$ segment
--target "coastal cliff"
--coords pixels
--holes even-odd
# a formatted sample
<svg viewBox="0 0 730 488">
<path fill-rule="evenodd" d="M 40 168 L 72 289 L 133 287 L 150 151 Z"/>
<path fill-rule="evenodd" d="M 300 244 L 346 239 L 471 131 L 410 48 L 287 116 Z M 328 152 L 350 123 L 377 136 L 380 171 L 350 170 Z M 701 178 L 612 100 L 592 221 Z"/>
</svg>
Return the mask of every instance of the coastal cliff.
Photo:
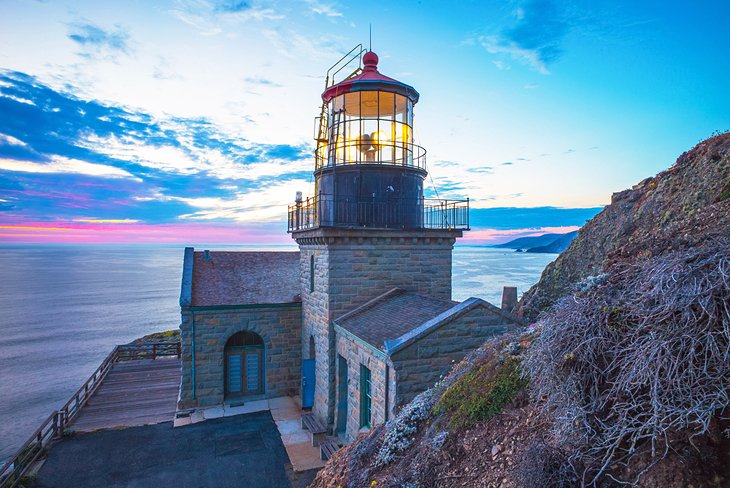
<svg viewBox="0 0 730 488">
<path fill-rule="evenodd" d="M 402 409 L 394 419 L 368 433 L 334 455 L 313 481 L 312 488 L 407 487 L 571 487 L 576 486 L 721 487 L 730 485 L 727 455 L 730 450 L 730 155 L 730 133 L 708 139 L 680 157 L 672 168 L 614 195 L 612 203 L 582 229 L 578 237 L 525 296 L 520 305 L 525 316 L 541 318 L 530 327 L 491 340 L 453 367 L 449 374 Z"/>
<path fill-rule="evenodd" d="M 613 262 L 641 256 L 654 256 L 670 250 L 692 247 L 712 236 L 730 236 L 730 132 L 702 141 L 691 150 L 682 154 L 671 168 L 613 195 L 611 204 L 582 227 L 578 236 L 557 259 L 546 267 L 539 282 L 524 294 L 518 306 L 519 314 L 533 321 L 541 312 L 548 309 L 556 299 L 568 293 L 576 283 L 590 276 L 598 275 Z"/>
</svg>

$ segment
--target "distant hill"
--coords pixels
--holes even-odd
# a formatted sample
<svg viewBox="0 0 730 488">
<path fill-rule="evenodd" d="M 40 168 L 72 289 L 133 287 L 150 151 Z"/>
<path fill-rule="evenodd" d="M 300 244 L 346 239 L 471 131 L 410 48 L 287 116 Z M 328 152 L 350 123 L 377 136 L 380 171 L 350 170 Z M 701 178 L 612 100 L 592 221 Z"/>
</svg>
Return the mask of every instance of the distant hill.
<svg viewBox="0 0 730 488">
<path fill-rule="evenodd" d="M 578 231 L 574 231 L 562 235 L 550 243 L 546 245 L 530 248 L 528 248 L 526 252 L 531 253 L 560 253 L 567 249 L 571 243 L 578 235 Z"/>
<path fill-rule="evenodd" d="M 538 236 L 523 237 L 515 239 L 511 241 L 493 246 L 499 248 L 504 248 L 520 250 L 526 250 L 526 252 L 541 253 L 560 253 L 566 249 L 577 235 L 576 231 L 564 234 L 545 234 Z"/>
</svg>

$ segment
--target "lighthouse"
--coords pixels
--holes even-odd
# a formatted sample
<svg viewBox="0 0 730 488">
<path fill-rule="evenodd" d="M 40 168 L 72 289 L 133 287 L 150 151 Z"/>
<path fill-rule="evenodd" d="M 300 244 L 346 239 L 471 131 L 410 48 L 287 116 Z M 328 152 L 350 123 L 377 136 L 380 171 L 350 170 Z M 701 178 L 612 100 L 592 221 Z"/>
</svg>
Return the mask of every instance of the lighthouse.
<svg viewBox="0 0 730 488">
<path fill-rule="evenodd" d="M 452 253 L 455 242 L 469 227 L 469 200 L 445 200 L 424 198 L 424 183 L 427 177 L 426 150 L 414 142 L 414 108 L 420 98 L 415 88 L 379 73 L 377 54 L 355 48 L 327 73 L 320 116 L 316 118 L 314 184 L 305 199 L 299 191 L 288 211 L 288 231 L 299 246 L 299 252 L 250 251 L 246 252 L 185 250 L 180 301 L 181 313 L 182 375 L 178 405 L 179 418 L 188 418 L 196 411 L 223 405 L 233 408 L 263 399 L 302 412 L 301 425 L 312 439 L 294 443 L 299 453 L 318 445 L 321 459 L 329 457 L 337 448 L 396 415 L 399 409 L 439 380 L 457 362 L 489 338 L 521 325 L 519 318 L 475 296 L 459 302 L 452 300 Z M 331 78 L 356 62 L 357 68 L 337 83 Z"/>
<path fill-rule="evenodd" d="M 343 380 L 336 346 L 335 319 L 394 289 L 447 303 L 451 301 L 451 273 L 453 244 L 469 226 L 469 199 L 453 201 L 424 198 L 424 182 L 427 176 L 426 150 L 414 142 L 414 109 L 420 95 L 413 87 L 380 73 L 378 56 L 370 50 L 360 57 L 361 66 L 341 82 L 332 83 L 329 74 L 322 97 L 322 111 L 317 121 L 313 195 L 304 200 L 299 194 L 288 212 L 288 230 L 300 248 L 300 274 L 302 307 L 303 407 L 310 407 L 318 420 L 332 427 L 336 417 L 336 401 L 347 401 L 336 390 Z M 385 371 L 384 390 L 390 382 Z"/>
</svg>

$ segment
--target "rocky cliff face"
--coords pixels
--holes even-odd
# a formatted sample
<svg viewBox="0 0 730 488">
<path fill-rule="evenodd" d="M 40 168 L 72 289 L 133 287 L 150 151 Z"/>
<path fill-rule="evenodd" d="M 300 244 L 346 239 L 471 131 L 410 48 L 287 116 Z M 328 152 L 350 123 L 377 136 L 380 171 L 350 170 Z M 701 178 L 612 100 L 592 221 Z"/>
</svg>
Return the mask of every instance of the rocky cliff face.
<svg viewBox="0 0 730 488">
<path fill-rule="evenodd" d="M 628 189 L 614 194 L 610 205 L 585 225 L 567 250 L 545 269 L 539 282 L 524 295 L 518 306 L 519 313 L 530 320 L 536 319 L 540 312 L 546 310 L 560 297 L 571 291 L 576 283 L 590 276 L 599 274 L 615 260 L 658 255 L 667 251 L 685 248 L 695 245 L 712 236 L 730 236 L 730 132 L 704 141 L 680 156 L 672 167 L 652 178 L 648 178 Z"/>
</svg>

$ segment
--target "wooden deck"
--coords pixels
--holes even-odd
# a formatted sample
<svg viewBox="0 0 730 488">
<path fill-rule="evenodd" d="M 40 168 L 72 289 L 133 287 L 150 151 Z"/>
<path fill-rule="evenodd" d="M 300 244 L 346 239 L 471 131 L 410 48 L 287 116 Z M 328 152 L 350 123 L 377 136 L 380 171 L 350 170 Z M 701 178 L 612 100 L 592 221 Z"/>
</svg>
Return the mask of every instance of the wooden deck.
<svg viewBox="0 0 730 488">
<path fill-rule="evenodd" d="M 175 412 L 181 376 L 181 363 L 179 358 L 166 358 L 136 360 L 116 362 L 98 389 L 88 401 L 70 427 L 77 432 L 85 432 L 101 429 L 125 426 L 134 426 L 164 422 L 173 420 Z"/>
</svg>

